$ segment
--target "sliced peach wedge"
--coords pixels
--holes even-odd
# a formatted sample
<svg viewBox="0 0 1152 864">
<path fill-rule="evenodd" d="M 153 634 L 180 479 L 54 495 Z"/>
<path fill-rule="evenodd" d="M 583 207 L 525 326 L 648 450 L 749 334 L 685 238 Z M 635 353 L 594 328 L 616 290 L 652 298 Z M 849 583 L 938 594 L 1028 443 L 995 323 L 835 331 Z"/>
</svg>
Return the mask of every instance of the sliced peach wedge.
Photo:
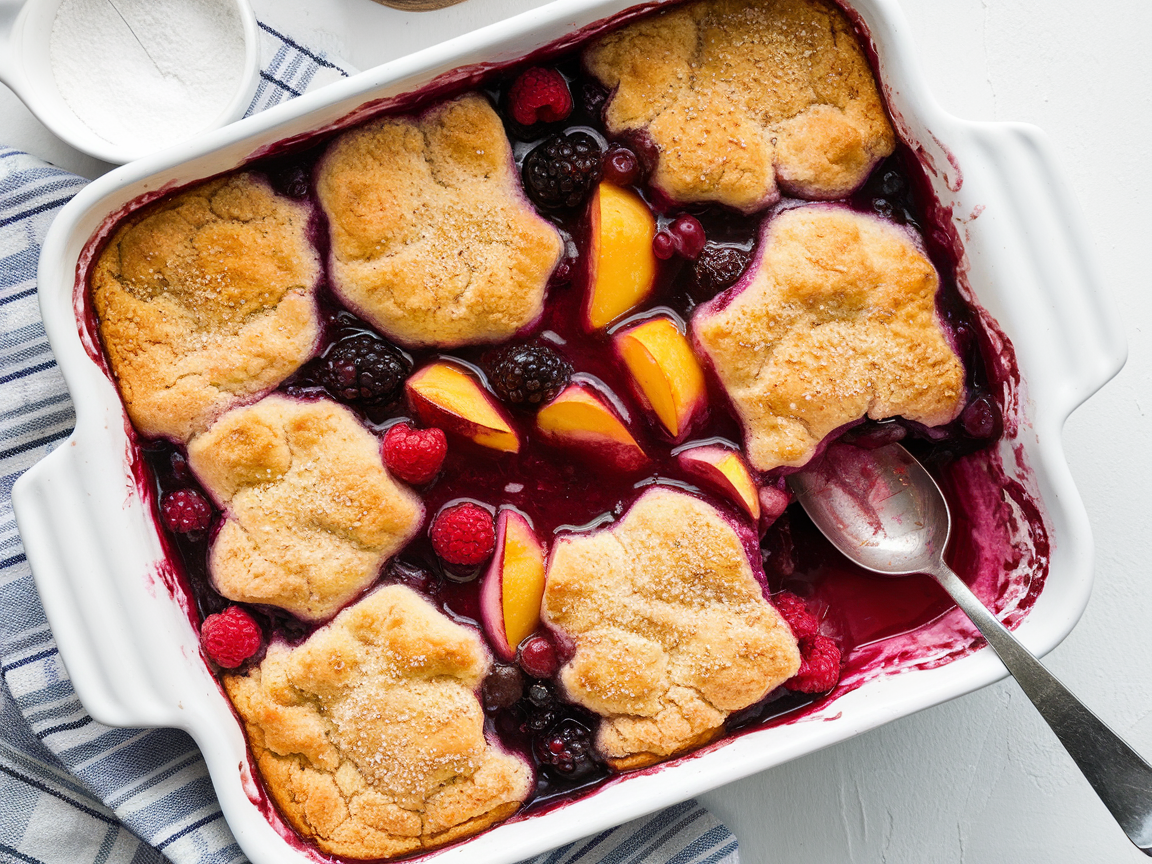
<svg viewBox="0 0 1152 864">
<path fill-rule="evenodd" d="M 652 241 L 656 231 L 656 222 L 646 203 L 635 192 L 603 181 L 594 193 L 590 207 L 590 220 L 588 291 L 585 309 L 585 324 L 591 332 L 602 329 L 638 305 L 650 295 L 655 285 L 658 262 L 652 250 Z"/>
<path fill-rule="evenodd" d="M 508 418 L 474 376 L 462 367 L 445 361 L 436 361 L 418 370 L 405 383 L 407 398 L 412 410 L 422 422 L 469 439 L 481 446 L 504 452 L 519 453 L 520 439 Z"/>
<path fill-rule="evenodd" d="M 497 532 L 495 553 L 481 585 L 481 614 L 483 626 L 497 654 L 504 660 L 514 660 L 518 645 L 538 628 L 545 581 L 545 552 L 526 517 L 514 510 L 505 507 L 498 515 L 496 527 Z"/>
<path fill-rule="evenodd" d="M 724 495 L 748 514 L 755 524 L 759 521 L 761 514 L 761 501 L 758 489 L 745 462 L 737 450 L 718 444 L 703 444 L 682 449 L 677 455 L 678 464 L 689 474 L 716 491 Z"/>
<path fill-rule="evenodd" d="M 570 384 L 556 397 L 539 411 L 536 418 L 537 428 L 544 438 L 554 444 L 578 450 L 591 459 L 602 460 L 606 467 L 632 472 L 648 463 L 648 458 L 606 398 L 588 384 L 576 381 Z"/>
<path fill-rule="evenodd" d="M 621 330 L 614 335 L 613 342 L 630 375 L 636 393 L 646 407 L 654 413 L 666 432 L 675 440 L 682 439 L 689 430 L 694 419 L 705 406 L 707 394 L 704 373 L 685 335 L 670 317 L 658 316 Z"/>
</svg>

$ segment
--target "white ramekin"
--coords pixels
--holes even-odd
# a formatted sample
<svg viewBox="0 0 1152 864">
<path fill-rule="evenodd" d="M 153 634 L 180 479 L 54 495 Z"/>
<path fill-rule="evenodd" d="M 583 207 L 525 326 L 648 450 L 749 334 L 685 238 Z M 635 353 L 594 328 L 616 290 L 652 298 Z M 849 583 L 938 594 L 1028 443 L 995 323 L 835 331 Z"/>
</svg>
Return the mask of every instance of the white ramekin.
<svg viewBox="0 0 1152 864">
<path fill-rule="evenodd" d="M 51 33 L 58 10 L 63 0 L 25 0 L 22 5 L 16 0 L 0 0 L 0 81 L 10 87 L 36 117 L 58 137 L 76 149 L 108 162 L 122 165 L 155 149 L 105 140 L 85 124 L 65 100 L 57 86 L 50 58 Z M 240 119 L 250 104 L 260 79 L 260 37 L 255 14 L 247 0 L 231 0 L 237 10 L 245 46 L 244 63 L 230 100 L 201 132 L 219 128 Z M 92 44 L 91 51 L 110 50 L 108 46 Z"/>
<path fill-rule="evenodd" d="M 72 437 L 21 478 L 12 493 L 21 532 L 58 647 L 80 698 L 94 719 L 110 725 L 179 727 L 188 731 L 203 750 L 225 817 L 254 864 L 305 861 L 309 856 L 283 839 L 253 799 L 244 738 L 230 707 L 202 661 L 190 619 L 162 583 L 162 553 L 155 526 L 137 491 L 122 403 L 78 327 L 77 264 L 94 232 L 129 201 L 235 167 L 263 147 L 338 121 L 366 102 L 407 92 L 456 67 L 512 60 L 627 7 L 630 0 L 562 0 L 386 64 L 110 173 L 84 189 L 59 215 L 44 243 L 39 272 L 41 308 L 50 341 L 75 403 L 78 425 Z M 1087 602 L 1092 576 L 1092 544 L 1087 517 L 1065 461 L 1060 430 L 1070 412 L 1119 370 L 1127 353 L 1118 316 L 1099 280 L 1079 217 L 1044 136 L 1030 125 L 963 122 L 943 112 L 926 89 L 897 0 L 853 0 L 853 10 L 873 41 L 884 89 L 900 133 L 930 167 L 938 202 L 950 211 L 965 250 L 960 281 L 1011 338 L 1022 377 L 1017 434 L 1001 446 L 1005 463 L 1041 500 L 1052 546 L 1048 581 L 1017 633 L 1030 650 L 1043 655 L 1070 632 Z M 801 722 L 755 731 L 655 771 L 641 772 L 541 816 L 505 823 L 468 842 L 435 853 L 438 862 L 513 862 L 840 741 L 892 720 L 987 685 L 1006 673 L 987 648 L 937 668 L 876 677 Z"/>
</svg>

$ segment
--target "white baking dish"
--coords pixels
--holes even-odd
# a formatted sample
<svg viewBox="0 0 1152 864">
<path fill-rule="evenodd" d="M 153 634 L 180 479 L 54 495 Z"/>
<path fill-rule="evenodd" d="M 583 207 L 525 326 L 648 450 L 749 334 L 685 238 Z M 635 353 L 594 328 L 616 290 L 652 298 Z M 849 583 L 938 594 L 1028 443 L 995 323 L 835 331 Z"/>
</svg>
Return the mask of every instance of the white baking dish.
<svg viewBox="0 0 1152 864">
<path fill-rule="evenodd" d="M 41 305 L 48 336 L 75 402 L 78 428 L 69 440 L 21 478 L 12 492 L 20 529 L 59 649 L 83 704 L 95 719 L 110 725 L 179 727 L 190 732 L 204 753 L 224 814 L 248 857 L 257 864 L 304 861 L 308 855 L 283 839 L 256 803 L 241 729 L 203 661 L 188 617 L 163 584 L 163 557 L 155 526 L 136 488 L 122 403 L 78 327 L 76 267 L 86 245 L 108 216 L 141 196 L 233 168 L 268 144 L 337 122 L 365 102 L 413 90 L 454 67 L 514 59 L 627 7 L 630 0 L 563 0 L 376 68 L 190 142 L 124 167 L 87 186 L 59 215 L 43 246 L 39 275 Z M 1087 602 L 1092 576 L 1092 543 L 1086 514 L 1065 463 L 1060 430 L 1069 413 L 1119 370 L 1127 354 L 1117 313 L 1098 280 L 1078 216 L 1043 135 L 1031 126 L 966 123 L 944 113 L 926 90 L 897 0 L 854 0 L 852 8 L 873 41 L 884 88 L 901 134 L 936 171 L 933 181 L 940 203 L 951 209 L 965 252 L 962 280 L 1013 342 L 1022 378 L 1016 437 L 1003 443 L 1006 465 L 1027 464 L 1020 478 L 1040 497 L 1052 546 L 1050 571 L 1043 591 L 1017 633 L 1038 655 L 1048 652 L 1072 629 Z M 985 686 L 1006 673 L 986 648 L 939 668 L 880 675 L 801 721 L 744 735 L 693 757 L 607 785 L 595 794 L 537 817 L 505 823 L 468 842 L 435 853 L 438 862 L 512 862 L 832 744 L 896 718 Z"/>
</svg>

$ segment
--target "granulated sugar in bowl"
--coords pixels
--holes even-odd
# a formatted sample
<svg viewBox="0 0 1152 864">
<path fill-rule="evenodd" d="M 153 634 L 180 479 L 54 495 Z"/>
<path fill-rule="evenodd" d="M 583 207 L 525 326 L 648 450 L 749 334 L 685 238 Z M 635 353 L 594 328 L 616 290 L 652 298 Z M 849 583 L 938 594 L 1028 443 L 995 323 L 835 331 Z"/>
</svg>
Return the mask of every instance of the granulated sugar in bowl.
<svg viewBox="0 0 1152 864">
<path fill-rule="evenodd" d="M 102 140 L 143 153 L 161 148 L 240 117 L 252 92 L 243 93 L 251 47 L 247 44 L 244 17 L 246 8 L 235 0 L 61 0 L 52 23 L 49 50 L 51 68 L 60 96 L 78 119 Z"/>
</svg>

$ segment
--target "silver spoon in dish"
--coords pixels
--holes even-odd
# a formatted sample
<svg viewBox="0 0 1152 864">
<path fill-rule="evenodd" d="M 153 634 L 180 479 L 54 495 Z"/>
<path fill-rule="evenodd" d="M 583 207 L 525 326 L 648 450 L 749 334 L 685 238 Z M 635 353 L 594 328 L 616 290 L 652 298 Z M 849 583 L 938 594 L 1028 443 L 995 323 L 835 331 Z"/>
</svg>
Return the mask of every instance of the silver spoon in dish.
<svg viewBox="0 0 1152 864">
<path fill-rule="evenodd" d="M 948 506 L 937 484 L 922 465 L 900 445 L 892 444 L 869 450 L 836 443 L 815 465 L 788 477 L 788 483 L 803 508 L 821 532 L 850 560 L 869 571 L 887 576 L 930 574 L 974 623 L 1041 714 L 1131 841 L 1147 855 L 1152 856 L 1152 767 L 1060 683 L 997 619 L 942 559 L 952 526 Z"/>
</svg>

